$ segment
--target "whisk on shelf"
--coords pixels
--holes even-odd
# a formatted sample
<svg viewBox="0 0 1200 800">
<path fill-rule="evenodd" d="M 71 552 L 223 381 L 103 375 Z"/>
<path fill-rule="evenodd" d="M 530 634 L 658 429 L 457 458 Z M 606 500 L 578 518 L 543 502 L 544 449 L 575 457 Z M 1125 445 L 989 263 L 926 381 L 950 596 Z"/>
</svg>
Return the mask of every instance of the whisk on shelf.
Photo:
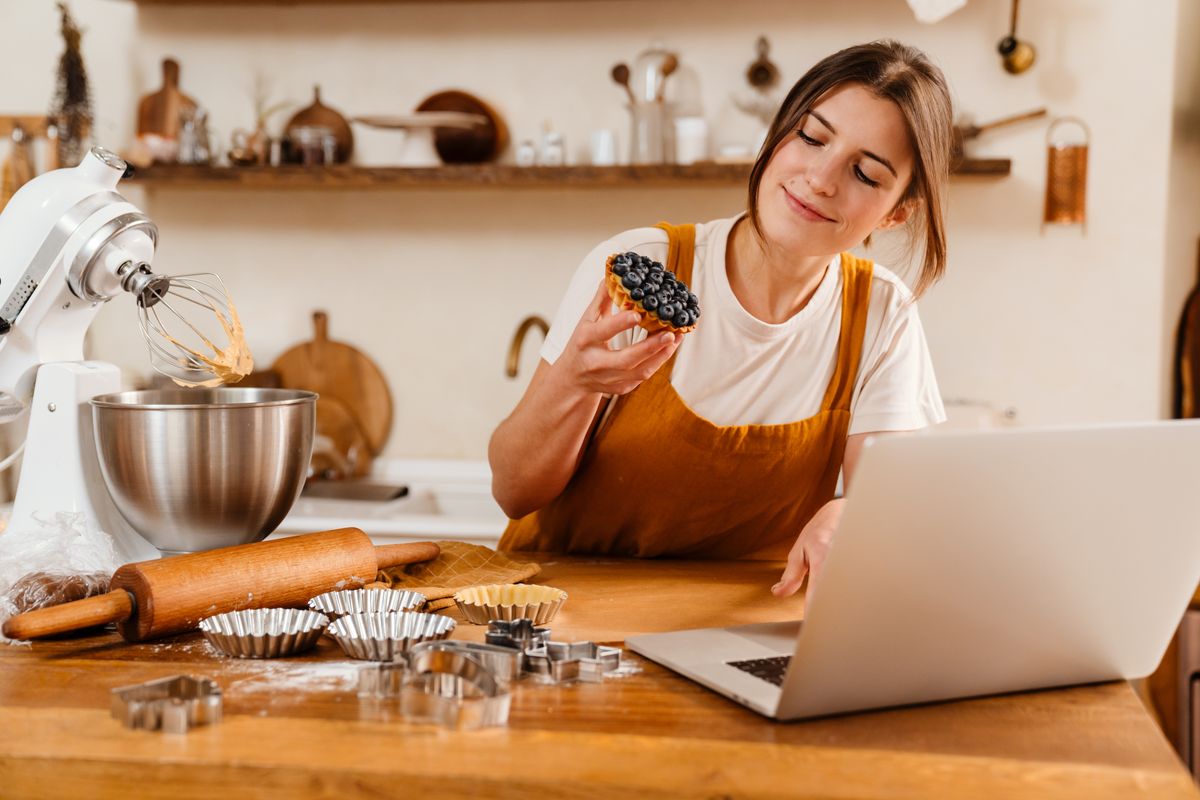
<svg viewBox="0 0 1200 800">
<path fill-rule="evenodd" d="M 121 268 L 121 286 L 136 297 L 139 315 L 139 327 L 148 346 L 151 364 L 156 371 L 182 386 L 207 387 L 237 383 L 253 370 L 253 359 L 245 340 L 244 330 L 231 296 L 218 275 L 211 273 L 197 273 L 174 276 L 155 275 L 146 263 L 129 264 Z"/>
</svg>

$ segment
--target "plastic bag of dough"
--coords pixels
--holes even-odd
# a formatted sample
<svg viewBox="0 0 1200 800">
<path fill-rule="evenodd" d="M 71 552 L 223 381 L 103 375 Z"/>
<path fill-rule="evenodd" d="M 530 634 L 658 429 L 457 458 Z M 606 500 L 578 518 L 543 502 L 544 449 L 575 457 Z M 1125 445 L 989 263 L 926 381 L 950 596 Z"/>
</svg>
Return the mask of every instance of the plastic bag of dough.
<svg viewBox="0 0 1200 800">
<path fill-rule="evenodd" d="M 109 578 L 119 565 L 112 540 L 106 533 L 88 526 L 83 513 L 58 512 L 51 520 L 36 519 L 36 525 L 20 530 L 6 530 L 0 534 L 0 624 L 17 613 L 71 601 L 107 591 Z M 0 641 L 12 642 L 1 635 Z"/>
</svg>

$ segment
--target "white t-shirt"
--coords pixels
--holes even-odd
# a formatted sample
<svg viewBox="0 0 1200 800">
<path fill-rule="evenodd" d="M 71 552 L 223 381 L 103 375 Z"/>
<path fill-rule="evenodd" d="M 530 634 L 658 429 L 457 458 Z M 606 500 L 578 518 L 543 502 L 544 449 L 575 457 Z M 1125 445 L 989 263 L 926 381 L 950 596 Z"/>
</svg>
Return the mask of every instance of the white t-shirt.
<svg viewBox="0 0 1200 800">
<path fill-rule="evenodd" d="M 687 335 L 678 350 L 670 382 L 687 406 L 696 414 L 717 425 L 778 424 L 804 420 L 819 411 L 836 364 L 842 307 L 842 274 L 839 257 L 835 256 L 810 301 L 790 319 L 778 324 L 766 323 L 744 310 L 731 289 L 726 269 L 726 246 L 736 217 L 697 225 L 691 290 L 699 297 L 701 316 L 696 329 Z M 862 354 L 852 398 L 849 434 L 920 429 L 946 420 L 926 341 L 911 292 L 894 273 L 875 264 Z M 602 280 L 608 255 L 632 250 L 665 264 L 668 250 L 667 232 L 657 228 L 640 228 L 621 233 L 595 247 L 576 270 L 540 352 L 549 364 L 559 357 Z M 645 330 L 637 327 L 612 339 L 614 349 L 645 338 Z"/>
</svg>

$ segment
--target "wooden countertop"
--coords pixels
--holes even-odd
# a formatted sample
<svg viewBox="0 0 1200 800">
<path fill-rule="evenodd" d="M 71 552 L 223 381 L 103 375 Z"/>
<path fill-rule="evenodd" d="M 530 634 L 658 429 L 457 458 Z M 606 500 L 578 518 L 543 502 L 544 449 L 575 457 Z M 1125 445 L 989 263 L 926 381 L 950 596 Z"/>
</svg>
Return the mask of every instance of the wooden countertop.
<svg viewBox="0 0 1200 800">
<path fill-rule="evenodd" d="M 942 704 L 796 723 L 773 723 L 627 652 L 641 672 L 596 684 L 517 684 L 508 728 L 458 733 L 374 717 L 355 696 L 356 666 L 328 639 L 304 659 L 255 661 L 218 658 L 197 633 L 133 645 L 109 633 L 0 649 L 0 797 L 205 798 L 502 797 L 669 797 L 1060 798 L 1200 797 L 1190 777 L 1128 684 L 1118 683 Z M 803 600 L 778 601 L 768 594 L 780 566 L 763 562 L 713 563 L 559 559 L 548 560 L 539 581 L 567 589 L 572 596 L 552 626 L 557 639 L 617 642 L 635 633 L 801 617 Z M 110 688 L 180 673 L 212 677 L 224 687 L 223 722 L 179 735 L 127 730 L 108 715 Z M 455 638 L 482 638 L 482 628 L 460 625 Z"/>
</svg>

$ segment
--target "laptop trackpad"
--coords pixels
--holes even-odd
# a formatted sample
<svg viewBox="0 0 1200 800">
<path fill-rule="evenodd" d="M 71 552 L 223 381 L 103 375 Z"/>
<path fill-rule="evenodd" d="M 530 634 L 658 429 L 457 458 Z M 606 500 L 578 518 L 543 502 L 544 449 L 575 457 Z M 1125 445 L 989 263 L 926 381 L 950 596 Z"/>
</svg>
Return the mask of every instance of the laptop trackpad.
<svg viewBox="0 0 1200 800">
<path fill-rule="evenodd" d="M 800 620 L 786 622 L 766 623 L 730 627 L 725 630 L 730 633 L 741 637 L 781 654 L 790 654 L 795 651 L 796 641 L 802 625 Z"/>
</svg>

